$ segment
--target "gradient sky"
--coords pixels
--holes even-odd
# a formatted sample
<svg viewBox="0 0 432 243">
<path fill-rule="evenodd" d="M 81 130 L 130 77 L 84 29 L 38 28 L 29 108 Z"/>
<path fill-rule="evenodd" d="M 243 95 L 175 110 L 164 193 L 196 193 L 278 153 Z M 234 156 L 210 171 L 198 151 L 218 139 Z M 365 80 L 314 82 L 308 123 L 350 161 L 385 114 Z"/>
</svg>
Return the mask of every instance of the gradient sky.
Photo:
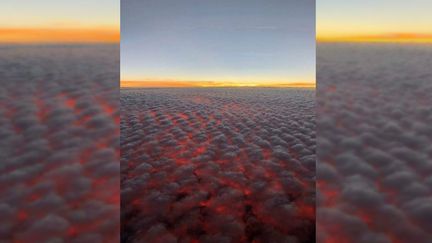
<svg viewBox="0 0 432 243">
<path fill-rule="evenodd" d="M 318 39 L 323 38 L 329 38 L 349 36 L 369 36 L 376 37 L 380 35 L 394 37 L 408 36 L 415 37 L 432 37 L 432 13 L 431 15 L 432 4 L 432 0 L 412 0 L 406 1 L 384 0 L 319 0 L 317 3 L 317 33 Z"/>
<path fill-rule="evenodd" d="M 51 40 L 62 39 L 67 40 L 67 34 L 72 39 L 77 40 L 81 38 L 112 38 L 115 33 L 119 38 L 120 16 L 120 0 L 75 0 L 71 1 L 67 0 L 2 0 L 0 11 L 0 42 L 16 42 L 47 41 Z M 33 33 L 40 30 L 39 36 Z"/>
<path fill-rule="evenodd" d="M 315 0 L 222 0 L 213 1 L 193 0 L 123 0 L 121 8 L 121 65 L 122 81 L 155 81 L 159 82 L 192 81 L 207 81 L 227 83 L 234 82 L 240 84 L 302 82 L 314 82 L 315 78 Z"/>
</svg>

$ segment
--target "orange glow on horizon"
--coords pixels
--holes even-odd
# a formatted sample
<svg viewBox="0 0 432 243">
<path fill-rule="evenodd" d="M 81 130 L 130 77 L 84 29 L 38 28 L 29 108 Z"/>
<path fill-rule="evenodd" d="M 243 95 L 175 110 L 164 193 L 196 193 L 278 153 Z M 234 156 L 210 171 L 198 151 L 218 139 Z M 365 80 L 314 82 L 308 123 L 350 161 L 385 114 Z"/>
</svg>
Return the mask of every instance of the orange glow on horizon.
<svg viewBox="0 0 432 243">
<path fill-rule="evenodd" d="M 120 87 L 123 88 L 166 88 L 170 87 L 177 88 L 200 87 L 204 88 L 205 87 L 271 87 L 304 88 L 315 88 L 316 84 L 311 82 L 281 83 L 266 83 L 262 82 L 258 83 L 243 83 L 229 82 L 207 81 L 175 81 L 170 80 L 170 81 L 120 81 Z"/>
<path fill-rule="evenodd" d="M 328 36 L 318 34 L 317 38 L 317 42 L 363 42 L 368 43 L 366 42 L 374 43 L 372 42 L 379 43 L 432 43 L 432 34 L 402 33 L 394 33 L 392 34 L 380 34 L 358 35 L 326 35 Z"/>
<path fill-rule="evenodd" d="M 31 43 L 118 43 L 120 40 L 120 30 L 117 28 L 89 28 L 75 29 L 71 28 L 67 29 L 34 28 L 0 28 L 0 43 L 16 43 L 20 44 Z"/>
</svg>

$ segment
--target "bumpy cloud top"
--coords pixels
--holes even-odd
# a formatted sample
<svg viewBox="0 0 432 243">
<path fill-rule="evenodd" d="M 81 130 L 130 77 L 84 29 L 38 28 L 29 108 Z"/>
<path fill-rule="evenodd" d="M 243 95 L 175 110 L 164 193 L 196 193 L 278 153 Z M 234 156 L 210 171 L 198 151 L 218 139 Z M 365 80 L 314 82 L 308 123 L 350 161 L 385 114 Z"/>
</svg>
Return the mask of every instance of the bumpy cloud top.
<svg viewBox="0 0 432 243">
<path fill-rule="evenodd" d="M 122 241 L 131 242 L 312 242 L 315 238 L 315 92 L 311 90 L 277 89 L 127 89 L 121 91 L 121 144 Z"/>
<path fill-rule="evenodd" d="M 317 213 L 318 233 L 317 241 L 322 243 L 335 242 L 372 243 L 409 242 L 432 243 L 432 111 L 431 107 L 432 101 L 432 48 L 426 46 L 374 45 L 339 45 L 323 44 L 318 47 L 317 71 L 318 83 L 317 158 L 318 209 Z"/>
<path fill-rule="evenodd" d="M 119 69 L 119 47 L 113 46 L 1 46 L 0 51 L 0 214 L 0 242 L 119 242 L 119 170 L 119 136 L 118 91 Z"/>
</svg>

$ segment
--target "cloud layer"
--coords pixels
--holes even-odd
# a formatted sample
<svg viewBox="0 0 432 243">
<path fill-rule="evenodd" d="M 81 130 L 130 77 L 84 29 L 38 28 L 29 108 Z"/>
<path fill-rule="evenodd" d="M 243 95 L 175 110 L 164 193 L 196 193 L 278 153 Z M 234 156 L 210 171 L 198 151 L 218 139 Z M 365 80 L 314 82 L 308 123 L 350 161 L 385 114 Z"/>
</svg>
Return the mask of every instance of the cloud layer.
<svg viewBox="0 0 432 243">
<path fill-rule="evenodd" d="M 432 125 L 432 96 L 431 47 L 416 45 L 409 46 L 391 45 L 379 45 L 323 44 L 318 47 L 317 71 L 318 83 L 317 160 L 317 206 L 318 242 L 341 242 L 366 243 L 409 242 L 430 243 L 432 238 Z"/>
<path fill-rule="evenodd" d="M 0 138 L 0 242 L 118 242 L 120 230 L 119 225 L 119 150 L 118 107 L 119 51 L 118 46 L 0 46 Z"/>
<path fill-rule="evenodd" d="M 122 242 L 312 242 L 315 238 L 315 110 L 314 91 L 297 89 L 125 89 L 121 90 L 121 155 Z"/>
</svg>

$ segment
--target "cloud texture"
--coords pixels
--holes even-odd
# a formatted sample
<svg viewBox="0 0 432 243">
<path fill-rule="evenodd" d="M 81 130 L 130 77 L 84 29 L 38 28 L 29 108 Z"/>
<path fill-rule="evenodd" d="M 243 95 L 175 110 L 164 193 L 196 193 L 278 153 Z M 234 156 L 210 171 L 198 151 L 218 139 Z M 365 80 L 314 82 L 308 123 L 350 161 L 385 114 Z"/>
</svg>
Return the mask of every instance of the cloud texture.
<svg viewBox="0 0 432 243">
<path fill-rule="evenodd" d="M 289 89 L 227 89 L 121 89 L 121 155 L 122 242 L 313 242 L 315 238 L 315 95 L 313 90 Z"/>
<path fill-rule="evenodd" d="M 317 71 L 318 83 L 317 158 L 317 200 L 317 208 L 318 242 L 388 243 L 393 242 L 402 243 L 407 242 L 430 243 L 432 238 L 432 109 L 432 70 L 432 47 L 419 45 L 377 45 L 323 44 L 318 47 Z"/>
<path fill-rule="evenodd" d="M 117 46 L 38 46 L 0 46 L 0 53 L 0 200 L 0 242 L 74 242 L 78 243 L 119 242 L 119 153 L 118 104 L 119 50 Z"/>
</svg>

